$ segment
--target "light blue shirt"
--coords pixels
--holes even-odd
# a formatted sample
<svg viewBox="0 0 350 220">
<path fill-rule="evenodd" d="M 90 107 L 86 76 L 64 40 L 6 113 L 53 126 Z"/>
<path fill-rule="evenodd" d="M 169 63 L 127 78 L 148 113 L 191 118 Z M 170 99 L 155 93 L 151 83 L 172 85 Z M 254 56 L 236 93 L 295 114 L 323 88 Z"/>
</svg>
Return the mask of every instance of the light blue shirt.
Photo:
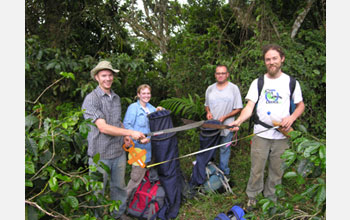
<svg viewBox="0 0 350 220">
<path fill-rule="evenodd" d="M 125 128 L 128 129 L 135 130 L 141 132 L 145 134 L 150 132 L 149 122 L 146 111 L 143 109 L 139 101 L 139 99 L 137 102 L 133 103 L 129 106 L 125 115 L 123 123 Z M 151 160 L 151 143 L 143 144 L 139 143 L 135 140 L 133 140 L 135 144 L 135 148 L 139 148 L 144 149 L 147 151 L 145 164 Z M 148 107 L 149 113 L 155 112 L 156 108 L 150 104 L 148 102 L 146 105 L 147 109 Z"/>
</svg>

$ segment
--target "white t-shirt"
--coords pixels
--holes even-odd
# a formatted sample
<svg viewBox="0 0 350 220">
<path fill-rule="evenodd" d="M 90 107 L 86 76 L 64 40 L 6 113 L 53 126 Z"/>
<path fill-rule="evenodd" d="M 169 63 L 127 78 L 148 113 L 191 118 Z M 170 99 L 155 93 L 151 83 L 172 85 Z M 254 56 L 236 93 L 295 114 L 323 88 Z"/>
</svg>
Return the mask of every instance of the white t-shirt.
<svg viewBox="0 0 350 220">
<path fill-rule="evenodd" d="M 268 78 L 265 73 L 264 80 L 264 85 L 262 89 L 257 107 L 257 115 L 261 121 L 267 124 L 272 125 L 272 120 L 281 119 L 290 115 L 289 111 L 290 105 L 290 91 L 289 86 L 290 78 L 287 74 L 283 73 L 279 78 L 273 79 Z M 255 79 L 252 83 L 250 87 L 247 95 L 245 98 L 246 100 L 250 100 L 256 103 L 258 96 L 258 79 Z M 262 133 L 257 136 L 269 139 L 285 139 L 285 136 L 279 132 L 273 129 Z M 303 100 L 302 95 L 301 89 L 298 81 L 297 80 L 293 96 L 292 95 L 295 105 Z M 254 127 L 254 134 L 259 132 L 268 129 L 257 123 Z M 270 111 L 271 113 L 271 117 L 266 113 Z"/>
<path fill-rule="evenodd" d="M 205 106 L 209 106 L 211 112 L 213 116 L 213 119 L 217 120 L 221 117 L 233 111 L 234 109 L 243 108 L 242 100 L 240 92 L 238 86 L 230 82 L 229 81 L 227 85 L 224 89 L 220 90 L 217 87 L 217 82 L 209 86 L 206 91 L 205 102 Z M 235 117 L 230 117 L 222 123 L 226 125 L 234 121 Z M 220 134 L 222 136 L 227 136 L 230 131 L 227 129 L 223 129 Z"/>
</svg>

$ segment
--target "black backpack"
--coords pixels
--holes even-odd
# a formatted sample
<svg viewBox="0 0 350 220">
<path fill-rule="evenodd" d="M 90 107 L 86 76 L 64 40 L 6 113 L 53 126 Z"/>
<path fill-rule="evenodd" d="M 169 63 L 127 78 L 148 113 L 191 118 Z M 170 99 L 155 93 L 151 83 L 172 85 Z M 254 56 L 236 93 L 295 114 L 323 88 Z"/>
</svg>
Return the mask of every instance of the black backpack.
<svg viewBox="0 0 350 220">
<path fill-rule="evenodd" d="M 251 131 L 254 123 L 255 124 L 259 124 L 267 128 L 269 128 L 273 127 L 261 121 L 258 116 L 256 112 L 257 105 L 259 100 L 264 83 L 264 75 L 261 75 L 258 79 L 258 98 L 255 104 L 254 108 L 253 113 L 249 121 L 249 134 Z M 292 97 L 295 89 L 296 83 L 296 79 L 291 76 L 289 76 L 290 78 L 289 86 L 290 92 L 290 114 L 292 114 L 293 113 L 295 109 L 295 105 L 293 100 Z"/>
</svg>

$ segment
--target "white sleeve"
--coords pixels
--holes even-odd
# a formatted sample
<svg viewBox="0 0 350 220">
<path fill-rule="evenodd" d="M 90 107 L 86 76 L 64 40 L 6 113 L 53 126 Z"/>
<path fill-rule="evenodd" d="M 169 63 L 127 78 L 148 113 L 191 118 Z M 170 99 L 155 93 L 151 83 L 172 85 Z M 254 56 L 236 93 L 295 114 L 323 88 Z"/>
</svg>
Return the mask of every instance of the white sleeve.
<svg viewBox="0 0 350 220">
<path fill-rule="evenodd" d="M 255 103 L 257 102 L 258 98 L 258 79 L 255 79 L 251 84 L 247 94 L 245 98 L 246 100 L 250 100 L 254 102 Z"/>
<path fill-rule="evenodd" d="M 296 81 L 296 86 L 292 97 L 294 101 L 295 105 L 296 104 L 300 102 L 303 101 L 302 93 L 300 85 L 298 81 Z"/>
</svg>

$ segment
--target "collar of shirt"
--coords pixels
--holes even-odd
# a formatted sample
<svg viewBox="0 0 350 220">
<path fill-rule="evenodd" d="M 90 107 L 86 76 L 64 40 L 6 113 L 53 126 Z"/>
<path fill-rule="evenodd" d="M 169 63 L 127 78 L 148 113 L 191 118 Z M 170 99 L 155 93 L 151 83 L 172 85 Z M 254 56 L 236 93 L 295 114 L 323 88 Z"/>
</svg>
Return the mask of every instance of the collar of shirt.
<svg viewBox="0 0 350 220">
<path fill-rule="evenodd" d="M 139 104 L 139 109 L 143 109 L 141 110 L 143 111 L 147 114 L 151 113 L 150 112 L 150 106 L 149 108 L 150 104 L 148 103 L 146 103 L 146 107 L 145 108 L 141 105 L 139 100 L 137 100 L 138 106 Z"/>
<path fill-rule="evenodd" d="M 110 96 L 106 93 L 98 86 L 97 85 L 96 89 L 95 89 L 97 94 L 100 98 L 105 95 L 111 97 L 109 98 L 113 98 L 115 95 L 116 97 L 116 95 L 113 90 L 109 90 L 111 91 L 111 95 Z"/>
</svg>

